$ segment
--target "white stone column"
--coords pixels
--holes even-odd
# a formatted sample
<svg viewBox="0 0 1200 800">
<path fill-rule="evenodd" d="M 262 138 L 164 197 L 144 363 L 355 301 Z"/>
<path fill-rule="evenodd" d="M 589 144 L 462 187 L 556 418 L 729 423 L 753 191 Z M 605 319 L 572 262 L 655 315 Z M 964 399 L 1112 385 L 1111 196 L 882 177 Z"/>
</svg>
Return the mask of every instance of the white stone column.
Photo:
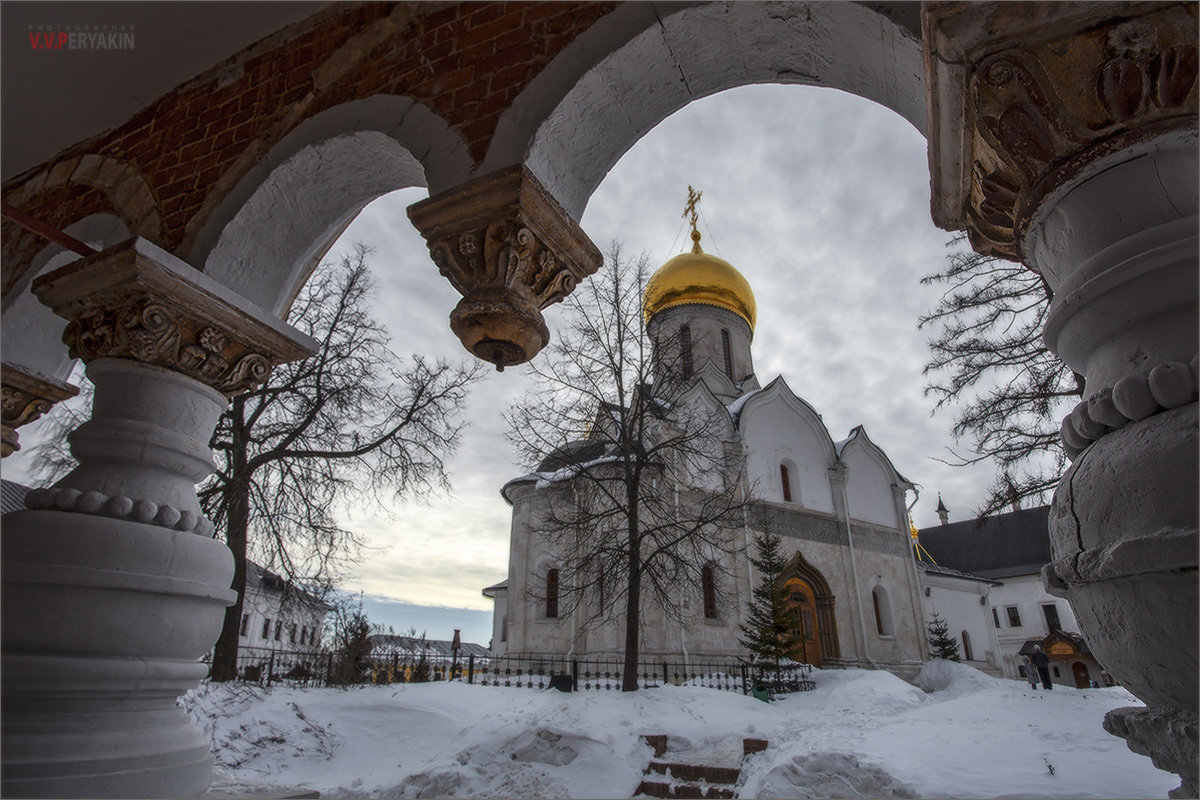
<svg viewBox="0 0 1200 800">
<path fill-rule="evenodd" d="M 92 418 L 69 436 L 79 467 L 51 488 L 31 491 L 26 501 L 30 509 L 5 516 L 3 543 L 3 732 L 3 794 L 24 797 L 189 797 L 206 791 L 213 766 L 207 741 L 193 728 L 175 699 L 202 680 L 208 668 L 198 660 L 219 635 L 226 606 L 233 602 L 233 557 L 223 543 L 212 540 L 212 524 L 202 515 L 193 486 L 213 471 L 208 439 L 230 395 L 263 381 L 271 365 L 306 355 L 314 343 L 147 242 L 135 240 L 39 278 L 34 293 L 70 322 L 64 335 L 73 356 L 83 358 L 96 388 Z"/>
<path fill-rule="evenodd" d="M 1148 706 L 1115 710 L 1106 717 L 1105 727 L 1162 768 L 1179 773 L 1183 780 L 1178 796 L 1196 796 L 1197 674 L 1197 567 L 1200 542 L 1197 537 L 1197 308 L 1200 219 L 1197 215 L 1197 138 L 1194 132 L 1148 142 L 1117 165 L 1103 166 L 1045 202 L 1030 226 L 1024 251 L 1056 291 L 1045 333 L 1048 346 L 1086 379 L 1085 399 L 1063 420 L 1063 443 L 1074 458 L 1055 495 L 1049 516 L 1054 560 L 1043 573 L 1048 588 L 1070 602 L 1095 658 Z"/>
<path fill-rule="evenodd" d="M 1062 422 L 1063 446 L 1073 461 L 1057 489 L 1049 514 L 1053 561 L 1042 573 L 1048 589 L 1070 601 L 1085 639 L 1100 663 L 1148 706 L 1118 710 L 1106 716 L 1105 728 L 1183 779 L 1173 796 L 1197 795 L 1197 566 L 1197 348 L 1197 211 L 1198 13 L 1195 3 L 946 4 L 923 5 L 935 222 L 950 229 L 966 229 L 976 251 L 1022 261 L 1041 274 L 1054 294 L 1045 331 L 1046 345 L 1086 380 L 1085 397 Z"/>
</svg>

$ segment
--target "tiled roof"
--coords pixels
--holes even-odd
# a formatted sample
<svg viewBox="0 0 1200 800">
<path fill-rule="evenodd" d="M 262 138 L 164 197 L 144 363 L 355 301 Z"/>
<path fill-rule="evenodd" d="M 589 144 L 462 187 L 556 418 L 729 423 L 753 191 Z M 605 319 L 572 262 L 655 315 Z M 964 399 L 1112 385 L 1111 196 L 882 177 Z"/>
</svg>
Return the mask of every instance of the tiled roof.
<svg viewBox="0 0 1200 800">
<path fill-rule="evenodd" d="M 396 652 L 417 655 L 423 648 L 427 655 L 449 657 L 453 655 L 451 647 L 452 642 L 447 640 L 422 640 L 418 637 L 376 634 L 370 637 L 373 652 Z M 485 647 L 474 643 L 460 642 L 459 657 L 473 655 L 480 657 L 490 657 L 490 651 Z"/>
<path fill-rule="evenodd" d="M 980 526 L 972 519 L 919 530 L 919 542 L 940 566 L 987 578 L 998 578 L 1035 574 L 1051 560 L 1048 526 L 1048 505 L 988 517 Z"/>
<path fill-rule="evenodd" d="M 992 579 L 931 563 L 927 562 L 918 562 L 918 566 L 928 573 L 943 575 L 999 585 L 1001 583 Z"/>
</svg>

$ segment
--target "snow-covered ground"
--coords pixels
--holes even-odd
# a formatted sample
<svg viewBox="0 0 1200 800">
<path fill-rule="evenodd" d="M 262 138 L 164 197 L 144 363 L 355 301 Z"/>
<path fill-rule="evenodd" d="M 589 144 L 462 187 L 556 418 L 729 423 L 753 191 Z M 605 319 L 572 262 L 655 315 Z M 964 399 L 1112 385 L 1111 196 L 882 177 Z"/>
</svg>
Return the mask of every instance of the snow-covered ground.
<svg viewBox="0 0 1200 800">
<path fill-rule="evenodd" d="M 1121 688 L 1079 690 L 1059 685 L 1051 692 L 1031 690 L 1025 683 L 996 680 L 963 665 L 932 661 L 921 673 L 921 690 L 885 672 L 853 670 L 815 671 L 817 689 L 768 704 L 739 694 L 692 687 L 666 687 L 631 693 L 573 693 L 439 683 L 330 689 L 253 689 L 237 685 L 204 685 L 182 701 L 198 725 L 211 738 L 221 772 L 212 790 L 228 794 L 284 787 L 320 790 L 323 797 L 519 797 L 630 798 L 652 753 L 639 735 L 665 733 L 669 738 L 669 760 L 688 761 L 688 753 L 739 752 L 743 737 L 768 738 L 768 749 L 745 760 L 739 797 L 882 797 L 1162 798 L 1179 783 L 1100 728 L 1105 711 L 1139 702 Z"/>
</svg>

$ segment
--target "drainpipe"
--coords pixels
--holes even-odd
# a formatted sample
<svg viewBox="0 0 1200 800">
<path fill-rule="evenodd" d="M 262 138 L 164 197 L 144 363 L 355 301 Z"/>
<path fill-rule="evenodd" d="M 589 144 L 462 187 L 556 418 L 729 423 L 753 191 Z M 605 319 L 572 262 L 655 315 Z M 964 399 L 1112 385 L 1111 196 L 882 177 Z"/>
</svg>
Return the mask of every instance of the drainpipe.
<svg viewBox="0 0 1200 800">
<path fill-rule="evenodd" d="M 863 598 L 858 579 L 851 524 L 844 481 L 841 487 L 841 496 L 851 564 L 851 575 L 858 608 L 858 617 L 860 632 L 863 644 L 863 657 L 876 669 L 880 669 L 879 665 L 870 657 L 863 608 Z"/>
<path fill-rule="evenodd" d="M 924 662 L 924 656 L 930 652 L 928 640 L 928 631 L 924 621 L 922 595 L 919 575 L 916 565 L 915 552 L 910 559 L 910 567 L 912 578 L 913 593 L 915 602 L 913 607 L 919 644 L 922 648 L 921 655 Z M 902 526 L 908 526 L 912 511 L 919 498 L 919 491 L 913 485 L 914 499 L 906 508 Z M 905 527 L 905 534 L 910 536 L 911 532 Z M 910 549 L 912 544 L 910 538 Z"/>
</svg>

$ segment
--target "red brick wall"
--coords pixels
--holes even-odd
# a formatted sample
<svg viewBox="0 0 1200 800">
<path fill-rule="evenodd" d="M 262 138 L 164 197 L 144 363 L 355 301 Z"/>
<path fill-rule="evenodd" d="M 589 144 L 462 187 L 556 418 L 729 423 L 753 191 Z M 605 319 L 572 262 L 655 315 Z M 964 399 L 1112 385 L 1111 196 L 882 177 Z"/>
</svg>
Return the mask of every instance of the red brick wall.
<svg viewBox="0 0 1200 800">
<path fill-rule="evenodd" d="M 206 215 L 271 146 L 303 120 L 332 106 L 381 93 L 406 95 L 430 107 L 463 137 L 476 164 L 484 157 L 501 114 L 551 59 L 576 37 L 616 6 L 614 2 L 472 2 L 456 4 L 350 4 L 328 9 L 302 25 L 291 39 L 258 52 L 254 47 L 240 57 L 241 75 L 227 64 L 201 75 L 152 103 L 119 128 L 73 147 L 53 161 L 4 184 L 4 199 L 59 229 L 99 209 L 117 213 L 131 223 L 152 213 L 162 224 L 160 245 L 185 257 Z M 142 177 L 151 190 L 136 209 L 112 187 L 95 188 L 68 183 L 43 192 L 26 187 L 54 165 L 90 153 L 108 155 Z M 5 293 L 42 245 L 6 220 L 2 225 Z M 352 40 L 369 49 L 356 60 Z"/>
</svg>

